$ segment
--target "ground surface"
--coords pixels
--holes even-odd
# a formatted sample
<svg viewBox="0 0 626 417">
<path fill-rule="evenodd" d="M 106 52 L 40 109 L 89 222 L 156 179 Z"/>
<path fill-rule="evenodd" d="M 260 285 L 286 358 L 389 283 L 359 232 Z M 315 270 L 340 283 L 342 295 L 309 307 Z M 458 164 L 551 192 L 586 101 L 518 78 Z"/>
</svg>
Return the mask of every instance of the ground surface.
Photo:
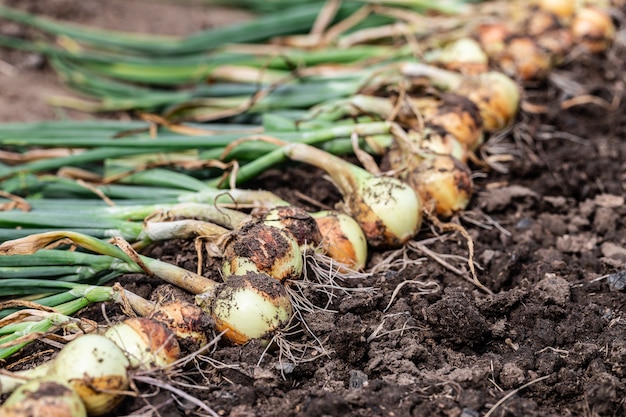
<svg viewBox="0 0 626 417">
<path fill-rule="evenodd" d="M 487 416 L 618 416 L 626 414 L 626 295 L 603 276 L 626 270 L 626 208 L 624 201 L 626 182 L 626 103 L 614 111 L 589 103 L 560 110 L 559 103 L 570 97 L 550 85 L 527 86 L 527 101 L 548 106 L 545 114 L 522 114 L 515 129 L 501 140 L 517 152 L 506 173 L 488 172 L 476 176 L 477 192 L 463 221 L 475 242 L 480 281 L 494 293 L 490 296 L 468 282 L 463 259 L 445 258 L 466 273 L 464 278 L 444 268 L 418 249 L 407 256 L 415 260 L 404 269 L 377 273 L 359 284 L 376 288 L 374 292 L 343 296 L 330 307 L 337 312 L 307 314 L 307 322 L 329 353 L 292 368 L 271 351 L 258 363 L 264 348 L 256 343 L 240 347 L 221 346 L 196 365 L 206 373 L 200 379 L 194 366 L 186 372 L 203 389 L 187 390 L 222 415 L 239 416 Z M 53 16 L 112 28 L 177 33 L 190 32 L 243 15 L 165 5 L 145 7 L 144 3 L 129 1 L 23 1 L 3 1 Z M 44 104 L 45 95 L 66 92 L 39 57 L 0 50 L 0 120 L 9 121 L 88 116 L 76 114 L 60 114 Z M 615 95 L 620 100 L 626 50 L 618 44 L 608 55 L 574 61 L 559 72 L 560 76 L 579 83 L 585 92 L 610 100 Z M 337 192 L 311 170 L 271 170 L 253 185 L 272 190 L 303 205 L 291 190 L 295 188 L 330 206 L 339 198 Z M 141 399 L 127 401 L 116 414 L 125 416 L 151 403 L 162 417 L 192 414 L 195 407 L 187 402 L 174 403 L 164 392 Z M 168 244 L 154 250 L 151 254 L 195 270 L 193 244 Z M 435 253 L 468 256 L 463 237 L 448 234 L 444 240 L 427 245 Z M 158 283 L 146 279 L 136 284 L 126 281 L 131 289 L 147 295 Z M 370 268 L 380 264 L 383 253 L 371 256 Z M 21 30 L 3 22 L 0 31 L 9 33 Z M 419 240 L 433 237 L 432 229 L 424 227 Z M 106 308 L 111 318 L 120 313 L 113 307 Z M 102 318 L 99 307 L 89 314 Z"/>
</svg>

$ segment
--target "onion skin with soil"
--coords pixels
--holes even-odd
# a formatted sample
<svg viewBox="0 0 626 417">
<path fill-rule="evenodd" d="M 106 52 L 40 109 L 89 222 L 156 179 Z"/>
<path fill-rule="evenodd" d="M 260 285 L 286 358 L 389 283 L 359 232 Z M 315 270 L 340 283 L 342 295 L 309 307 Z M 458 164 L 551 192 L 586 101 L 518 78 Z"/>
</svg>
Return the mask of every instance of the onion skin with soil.
<svg viewBox="0 0 626 417">
<path fill-rule="evenodd" d="M 412 104 L 419 110 L 424 120 L 424 127 L 433 131 L 444 137 L 450 135 L 464 145 L 470 150 L 476 150 L 483 142 L 484 137 L 483 128 L 483 123 L 479 108 L 472 101 L 465 97 L 457 94 L 449 93 L 442 93 L 439 97 L 433 97 L 417 98 L 412 100 Z"/>
<path fill-rule="evenodd" d="M 304 266 L 304 262 L 301 250 L 294 236 L 287 230 L 265 224 L 261 222 L 251 222 L 243 225 L 234 231 L 225 244 L 222 269 L 225 281 L 229 280 L 231 275 L 243 275 L 248 272 L 264 273 L 281 282 L 288 280 L 296 280 L 301 278 Z"/>
<path fill-rule="evenodd" d="M 196 347 L 201 347 L 208 343 L 207 332 L 211 327 L 212 324 L 209 316 L 202 309 L 191 303 L 180 300 L 173 300 L 160 305 L 156 310 L 149 315 L 150 319 L 163 323 L 174 333 L 180 343 L 186 346 Z"/>
<path fill-rule="evenodd" d="M 196 297 L 196 301 L 203 309 L 211 314 L 218 332 L 223 332 L 226 339 L 236 344 L 244 344 L 253 339 L 260 339 L 272 337 L 272 333 L 286 326 L 293 314 L 293 308 L 285 287 L 280 282 L 265 274 L 253 273 L 231 276 L 228 281 L 213 294 L 201 294 Z"/>
<path fill-rule="evenodd" d="M 440 217 L 447 218 L 465 209 L 470 202 L 473 191 L 473 183 L 471 177 L 471 172 L 467 166 L 450 155 L 426 154 L 408 154 L 404 153 L 402 160 L 389 160 L 393 167 L 399 168 L 399 176 L 421 196 L 426 210 Z"/>
<path fill-rule="evenodd" d="M 0 415 L 4 417 L 87 417 L 87 412 L 85 406 L 77 392 L 66 383 L 48 378 L 42 378 L 40 379 L 33 379 L 24 383 L 13 392 L 0 407 Z"/>
<path fill-rule="evenodd" d="M 315 247 L 319 245 L 322 237 L 318 225 L 313 217 L 302 208 L 295 206 L 280 206 L 270 210 L 263 216 L 262 220 L 265 225 L 276 227 L 286 230 L 292 234 L 301 250 L 305 250 L 308 247 Z"/>
</svg>

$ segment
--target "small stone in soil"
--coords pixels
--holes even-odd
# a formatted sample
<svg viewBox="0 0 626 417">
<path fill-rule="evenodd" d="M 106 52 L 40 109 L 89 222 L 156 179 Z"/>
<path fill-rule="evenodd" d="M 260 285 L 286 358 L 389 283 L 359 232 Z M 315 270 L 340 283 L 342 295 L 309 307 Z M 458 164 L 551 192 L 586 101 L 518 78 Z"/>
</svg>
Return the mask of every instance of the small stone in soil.
<svg viewBox="0 0 626 417">
<path fill-rule="evenodd" d="M 613 274 L 607 275 L 607 279 L 609 287 L 612 291 L 623 291 L 626 287 L 626 269 Z"/>
</svg>

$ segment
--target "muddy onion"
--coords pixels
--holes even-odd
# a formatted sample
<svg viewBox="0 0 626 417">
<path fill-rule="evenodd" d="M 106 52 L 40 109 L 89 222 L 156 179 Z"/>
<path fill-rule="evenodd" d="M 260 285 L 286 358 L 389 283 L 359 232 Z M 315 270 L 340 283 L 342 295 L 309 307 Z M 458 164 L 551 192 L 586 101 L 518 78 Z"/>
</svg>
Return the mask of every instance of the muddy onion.
<svg viewBox="0 0 626 417">
<path fill-rule="evenodd" d="M 89 415 L 102 415 L 111 411 L 123 398 L 121 392 L 129 387 L 128 371 L 130 363 L 123 350 L 111 340 L 104 336 L 93 334 L 86 334 L 75 339 L 66 344 L 52 361 L 49 369 L 48 376 L 56 380 L 69 383 L 81 398 Z"/>
<path fill-rule="evenodd" d="M 284 286 L 278 281 L 262 273 L 247 273 L 247 274 L 230 276 L 227 282 L 218 288 L 214 293 L 196 295 L 196 301 L 201 307 L 211 314 L 214 321 L 216 330 L 220 332 L 225 331 L 224 336 L 229 340 L 238 344 L 243 344 L 252 339 L 264 338 L 273 332 L 285 326 L 289 321 L 293 313 L 291 302 Z"/>
<path fill-rule="evenodd" d="M 315 247 L 320 244 L 321 236 L 320 231 L 316 222 L 310 214 L 303 209 L 295 206 L 280 206 L 269 210 L 262 218 L 264 224 L 280 228 L 289 231 L 293 236 L 301 249 L 305 250 L 307 246 Z"/>
<path fill-rule="evenodd" d="M 366 236 L 369 244 L 375 247 L 399 247 L 418 233 L 422 219 L 421 208 L 421 201 L 414 191 L 406 184 L 395 178 L 374 176 L 367 171 L 338 157 L 316 148 L 304 144 L 294 143 L 284 147 L 285 155 L 291 159 L 309 164 L 324 170 L 328 173 L 343 196 L 342 208 L 358 222 Z"/>
<path fill-rule="evenodd" d="M 75 390 L 66 383 L 48 378 L 43 378 L 39 379 L 33 379 L 24 383 L 13 392 L 0 407 L 0 414 L 4 417 L 87 417 L 87 412 L 85 406 L 81 398 Z"/>
<path fill-rule="evenodd" d="M 162 323 L 170 329 L 181 343 L 195 347 L 204 346 L 208 341 L 206 330 L 211 327 L 210 319 L 202 309 L 191 303 L 180 300 L 172 300 L 158 306 L 156 310 L 150 314 L 149 318 Z"/>
<path fill-rule="evenodd" d="M 288 231 L 261 223 L 251 222 L 243 225 L 234 231 L 231 238 L 227 240 L 224 250 L 222 270 L 224 274 L 224 279 L 229 280 L 231 275 L 243 275 L 248 272 L 264 273 L 282 282 L 288 279 L 292 280 L 301 278 L 304 263 L 302 253 L 292 234 Z"/>
<path fill-rule="evenodd" d="M 416 109 L 418 109 L 425 122 L 425 127 L 432 129 L 442 136 L 450 134 L 467 147 L 467 149 L 474 150 L 482 144 L 483 140 L 483 121 L 478 107 L 471 101 L 465 97 L 457 94 L 447 93 L 443 93 L 438 97 L 426 97 L 413 99 L 412 102 Z"/>
<path fill-rule="evenodd" d="M 468 167 L 450 155 L 430 154 L 424 153 L 419 155 L 404 155 L 404 160 L 396 159 L 390 160 L 393 169 L 394 164 L 403 163 L 403 168 L 400 172 L 400 177 L 416 190 L 421 197 L 427 210 L 431 211 L 442 217 L 449 217 L 455 213 L 466 208 L 471 198 L 473 191 L 473 183 L 471 179 L 471 173 Z"/>
<path fill-rule="evenodd" d="M 105 336 L 113 341 L 124 350 L 132 366 L 147 369 L 156 367 L 160 368 L 170 364 L 177 360 L 180 355 L 180 347 L 172 331 L 164 324 L 155 320 L 141 317 L 127 319 L 110 327 L 104 334 Z"/>
<path fill-rule="evenodd" d="M 361 270 L 365 267 L 367 260 L 367 240 L 359 224 L 351 217 L 346 214 L 340 212 L 327 210 L 318 212 L 312 214 L 318 225 L 322 236 L 321 243 L 322 250 L 330 257 L 339 263 L 344 265 L 348 268 L 354 270 Z"/>
</svg>

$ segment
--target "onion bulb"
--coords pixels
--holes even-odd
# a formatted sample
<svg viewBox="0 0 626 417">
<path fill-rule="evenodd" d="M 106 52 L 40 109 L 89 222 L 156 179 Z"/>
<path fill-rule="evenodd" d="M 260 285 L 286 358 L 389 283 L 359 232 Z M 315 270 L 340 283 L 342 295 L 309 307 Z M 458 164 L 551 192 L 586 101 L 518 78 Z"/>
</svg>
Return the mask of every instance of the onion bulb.
<svg viewBox="0 0 626 417">
<path fill-rule="evenodd" d="M 85 406 L 77 392 L 70 386 L 64 382 L 48 378 L 43 378 L 39 379 L 33 379 L 24 383 L 13 392 L 0 407 L 0 414 L 4 417 L 87 417 L 87 412 Z"/>
<path fill-rule="evenodd" d="M 178 339 L 179 342 L 192 347 L 204 346 L 208 341 L 206 331 L 211 326 L 210 319 L 203 310 L 191 303 L 176 299 L 159 305 L 156 310 L 149 315 L 150 319 L 163 323 L 171 330 Z"/>
<path fill-rule="evenodd" d="M 173 332 L 164 323 L 151 319 L 140 317 L 136 317 L 127 319 L 110 327 L 103 335 L 113 341 L 127 353 L 131 366 L 143 369 L 156 368 L 161 368 L 174 362 L 180 357 L 180 348 Z"/>
<path fill-rule="evenodd" d="M 289 231 L 295 239 L 301 250 L 303 250 L 308 246 L 314 247 L 320 244 L 321 236 L 320 231 L 316 222 L 310 214 L 300 207 L 294 206 L 280 206 L 269 210 L 263 217 L 263 223 L 267 225 L 277 227 Z"/>
<path fill-rule="evenodd" d="M 500 69 L 509 75 L 525 81 L 544 79 L 552 68 L 553 64 L 551 54 L 538 44 L 534 38 L 527 36 L 517 36 L 507 40 L 505 48 L 496 58 Z"/>
<path fill-rule="evenodd" d="M 498 131 L 509 125 L 515 118 L 519 109 L 520 97 L 519 87 L 511 78 L 500 72 L 492 71 L 471 76 L 464 76 L 460 74 L 423 64 L 411 62 L 402 64 L 401 70 L 404 75 L 410 77 L 423 77 L 428 79 L 437 87 L 466 97 L 478 106 L 483 122 L 483 127 L 488 132 Z"/>
<path fill-rule="evenodd" d="M 592 6 L 586 6 L 577 10 L 571 25 L 571 29 L 575 43 L 582 46 L 593 53 L 597 53 L 605 51 L 610 46 L 614 39 L 615 35 L 615 27 L 609 14 L 599 8 Z"/>
<path fill-rule="evenodd" d="M 50 366 L 48 376 L 63 382 L 68 382 L 81 398 L 89 415 L 102 415 L 111 411 L 123 398 L 121 391 L 126 390 L 129 386 L 128 370 L 131 365 L 123 350 L 111 340 L 104 336 L 93 334 L 87 334 L 76 338 L 65 345 L 53 360 Z"/>
<path fill-rule="evenodd" d="M 457 140 L 455 136 L 448 134 L 441 135 L 443 134 L 425 128 L 422 133 L 423 137 L 419 147 L 431 153 L 447 155 L 452 156 L 461 162 L 467 163 L 469 157 L 469 153 L 466 146 Z M 407 133 L 411 136 L 415 131 Z"/>
<path fill-rule="evenodd" d="M 224 259 L 222 269 L 226 281 L 232 275 L 243 275 L 248 272 L 264 273 L 280 281 L 300 279 L 302 274 L 304 261 L 301 250 L 292 234 L 285 230 L 258 222 L 250 222 L 242 225 L 232 233 L 230 238 L 226 241 L 223 255 Z"/>
<path fill-rule="evenodd" d="M 505 46 L 505 40 L 510 36 L 510 30 L 504 23 L 484 23 L 477 26 L 475 36 L 482 47 L 490 57 L 495 56 L 502 52 Z"/>
<path fill-rule="evenodd" d="M 565 21 L 569 20 L 574 14 L 577 2 L 573 0 L 534 0 L 533 4 L 537 6 L 540 10 L 551 13 L 561 19 Z"/>
<path fill-rule="evenodd" d="M 367 261 L 367 240 L 359 224 L 351 217 L 344 213 L 328 210 L 317 212 L 312 214 L 319 227 L 322 236 L 321 243 L 321 247 L 324 253 L 340 264 L 352 270 L 358 271 L 364 269 Z"/>
<path fill-rule="evenodd" d="M 284 147 L 285 155 L 293 160 L 310 164 L 324 170 L 328 173 L 343 196 L 342 209 L 358 222 L 364 232 L 369 244 L 375 247 L 396 247 L 400 246 L 417 234 L 421 225 L 422 215 L 421 211 L 422 207 L 419 197 L 408 185 L 397 179 L 383 176 L 375 176 L 361 168 L 327 152 L 308 145 L 297 143 L 292 143 Z"/>
<path fill-rule="evenodd" d="M 238 344 L 243 344 L 253 339 L 263 338 L 286 325 L 293 315 L 292 305 L 284 285 L 266 274 L 252 273 L 247 274 L 230 276 L 227 282 L 218 288 L 214 293 L 196 295 L 196 301 L 203 309 L 211 314 L 217 331 L 223 332 L 226 339 Z"/>
<path fill-rule="evenodd" d="M 424 120 L 425 127 L 429 128 L 439 133 L 443 136 L 450 134 L 463 144 L 470 150 L 475 150 L 483 143 L 483 123 L 479 108 L 471 101 L 465 97 L 457 94 L 449 93 L 444 93 L 437 97 L 425 97 L 413 99 L 412 104 L 420 113 Z"/>
<path fill-rule="evenodd" d="M 446 45 L 441 49 L 427 53 L 424 59 L 428 62 L 440 65 L 447 69 L 460 72 L 464 74 L 475 74 L 487 71 L 488 67 L 488 56 L 477 41 L 471 38 L 460 38 Z"/>
<path fill-rule="evenodd" d="M 469 168 L 455 158 L 449 155 L 421 153 L 418 155 L 405 152 L 402 156 L 389 159 L 392 168 L 397 169 L 400 177 L 420 195 L 426 209 L 442 217 L 449 217 L 467 207 L 473 192 L 473 184 Z M 390 153 L 399 151 L 394 149 Z"/>
</svg>

